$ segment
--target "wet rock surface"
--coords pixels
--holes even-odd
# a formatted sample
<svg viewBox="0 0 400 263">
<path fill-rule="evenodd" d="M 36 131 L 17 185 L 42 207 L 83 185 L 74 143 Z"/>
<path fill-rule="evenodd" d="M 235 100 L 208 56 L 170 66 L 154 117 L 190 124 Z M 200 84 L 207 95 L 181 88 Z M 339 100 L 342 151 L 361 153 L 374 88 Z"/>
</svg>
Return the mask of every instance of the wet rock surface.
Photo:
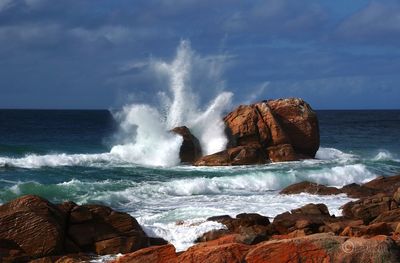
<svg viewBox="0 0 400 263">
<path fill-rule="evenodd" d="M 148 247 L 153 239 L 149 238 L 143 231 L 136 219 L 125 213 L 115 211 L 108 207 L 100 205 L 85 205 L 79 206 L 72 202 L 67 202 L 59 205 L 55 205 L 44 199 L 33 195 L 27 195 L 0 206 L 0 256 L 3 262 L 24 262 L 35 259 L 79 253 L 101 255 L 133 252 L 141 248 Z"/>
<path fill-rule="evenodd" d="M 226 150 L 210 155 L 202 157 L 194 164 L 200 166 L 233 165 L 262 164 L 260 163 L 293 161 L 308 158 L 314 158 L 319 146 L 319 129 L 317 115 L 312 109 L 304 100 L 296 98 L 282 99 L 265 101 L 249 105 L 241 105 L 224 117 L 224 121 L 226 125 L 226 131 L 229 142 Z"/>
</svg>

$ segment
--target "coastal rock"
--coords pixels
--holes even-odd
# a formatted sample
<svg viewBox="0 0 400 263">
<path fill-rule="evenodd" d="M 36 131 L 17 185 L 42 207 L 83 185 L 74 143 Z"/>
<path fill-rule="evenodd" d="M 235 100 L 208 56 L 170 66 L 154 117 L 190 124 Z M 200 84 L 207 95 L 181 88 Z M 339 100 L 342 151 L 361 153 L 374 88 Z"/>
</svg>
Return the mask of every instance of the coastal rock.
<svg viewBox="0 0 400 263">
<path fill-rule="evenodd" d="M 378 189 L 376 189 L 368 187 L 364 185 L 361 185 L 354 183 L 343 186 L 340 190 L 341 192 L 347 194 L 347 196 L 348 196 L 352 198 L 360 198 L 369 197 L 377 194 L 381 191 Z"/>
<path fill-rule="evenodd" d="M 355 220 L 343 218 L 342 217 L 339 221 L 326 224 L 327 228 L 325 232 L 332 232 L 338 235 L 343 232 L 346 227 L 354 227 L 363 225 L 365 223 L 361 220 Z"/>
<path fill-rule="evenodd" d="M 78 223 L 73 223 L 77 221 L 76 217 L 68 227 L 68 236 L 83 252 L 90 252 L 102 255 L 106 254 L 127 253 L 149 246 L 149 239 L 135 219 L 126 213 L 117 212 L 108 207 L 100 205 L 83 205 L 83 206 L 71 209 L 71 215 L 76 214 L 77 210 L 86 215 L 79 217 Z"/>
<path fill-rule="evenodd" d="M 290 212 L 287 212 L 277 215 L 272 223 L 272 225 L 276 231 L 280 234 L 287 234 L 296 230 L 304 230 L 306 234 L 309 234 L 323 232 L 325 231 L 319 227 L 324 226 L 329 223 L 335 222 L 338 220 L 335 218 L 330 216 L 329 212 L 327 208 L 324 204 L 308 204 L 298 209 L 294 209 Z"/>
<path fill-rule="evenodd" d="M 396 175 L 392 176 L 381 176 L 374 179 L 362 185 L 369 188 L 374 189 L 380 193 L 384 193 L 388 195 L 393 195 L 397 190 L 400 186 L 400 175 Z"/>
<path fill-rule="evenodd" d="M 362 225 L 358 226 L 347 226 L 340 235 L 342 236 L 357 237 L 366 236 L 370 237 L 378 235 L 388 235 L 392 232 L 392 228 L 387 224 L 383 222 L 379 223 L 371 224 L 367 226 Z"/>
<path fill-rule="evenodd" d="M 236 165 L 262 164 L 266 162 L 266 156 L 264 152 L 260 147 L 246 146 L 237 146 L 217 153 L 205 156 L 196 161 L 194 165 L 201 166 Z"/>
<path fill-rule="evenodd" d="M 178 258 L 175 252 L 175 247 L 170 244 L 160 246 L 155 246 L 147 248 L 142 249 L 132 253 L 124 255 L 109 263 L 143 263 L 147 262 L 156 263 L 179 263 Z"/>
<path fill-rule="evenodd" d="M 241 105 L 224 117 L 224 121 L 229 142 L 226 150 L 210 155 L 202 157 L 194 164 L 200 166 L 233 165 L 261 164 L 271 162 L 276 162 L 293 161 L 306 158 L 314 158 L 319 146 L 319 129 L 317 117 L 315 113 L 307 103 L 300 99 L 293 98 L 291 99 L 271 100 L 249 105 Z"/>
<path fill-rule="evenodd" d="M 235 219 L 227 215 L 211 217 L 206 220 L 211 221 L 215 221 L 225 225 L 228 229 L 214 230 L 207 232 L 197 239 L 197 242 L 201 242 L 214 240 L 229 235 L 236 234 L 236 242 L 246 244 L 254 244 L 265 240 L 272 235 L 273 231 L 269 221 L 268 217 L 263 216 L 255 213 L 243 213 L 237 215 Z"/>
<path fill-rule="evenodd" d="M 234 218 L 227 216 L 228 215 L 211 217 L 207 219 L 209 221 L 213 221 L 218 222 L 225 225 L 229 231 L 237 233 L 239 232 L 241 228 L 245 227 L 256 226 L 254 225 L 264 226 L 268 226 L 270 223 L 269 218 L 255 213 L 243 213 L 238 215 Z"/>
<path fill-rule="evenodd" d="M 319 125 L 317 116 L 308 103 L 299 98 L 289 98 L 287 99 L 268 100 L 266 103 L 273 113 L 275 117 L 280 124 L 282 128 L 290 139 L 290 142 L 296 153 L 310 157 L 314 157 L 319 148 L 320 137 L 319 134 Z"/>
<path fill-rule="evenodd" d="M 333 195 L 340 194 L 341 192 L 338 188 L 334 187 L 329 187 L 324 185 L 306 181 L 304 181 L 299 183 L 293 184 L 285 188 L 280 191 L 280 194 L 294 194 L 305 193 L 321 195 Z"/>
<path fill-rule="evenodd" d="M 275 146 L 271 146 L 267 148 L 267 155 L 269 160 L 273 162 L 278 162 L 295 161 L 299 159 L 293 148 L 290 144 L 282 144 Z"/>
<path fill-rule="evenodd" d="M 253 145 L 260 146 L 265 145 L 269 142 L 270 138 L 270 131 L 268 126 L 264 123 L 260 114 L 253 105 L 241 105 L 226 116 L 224 120 L 226 124 L 229 141 L 228 145 L 230 149 L 231 147 Z"/>
<path fill-rule="evenodd" d="M 226 262 L 233 263 L 243 263 L 248 250 L 250 249 L 250 246 L 243 244 L 235 243 L 231 243 L 219 245 L 215 245 L 215 243 L 207 243 L 196 245 L 191 247 L 186 251 L 181 254 L 178 258 L 178 262 L 192 263 L 196 263 L 200 262 L 205 263 L 222 263 Z"/>
<path fill-rule="evenodd" d="M 186 163 L 192 163 L 196 161 L 197 159 L 201 157 L 202 153 L 201 147 L 199 141 L 190 131 L 186 126 L 180 126 L 182 127 L 177 127 L 171 130 L 173 132 L 181 136 L 182 136 L 183 140 L 182 145 L 181 144 L 179 155 L 181 162 Z"/>
<path fill-rule="evenodd" d="M 46 200 L 37 196 L 31 195 L 27 195 L 0 206 L 0 239 L 18 245 L 20 249 L 26 253 L 29 257 L 33 258 L 44 257 L 42 256 L 61 254 L 64 250 L 64 242 L 66 219 L 66 215 L 60 211 L 57 207 Z"/>
<path fill-rule="evenodd" d="M 333 262 L 362 263 L 367 262 L 374 263 L 376 258 L 381 262 L 397 262 L 399 251 L 393 240 L 384 236 L 372 239 L 340 237 L 325 233 L 321 234 L 316 234 L 304 237 L 280 240 L 274 240 L 263 242 L 257 245 L 248 252 L 245 258 L 245 262 L 249 263 L 268 262 L 284 263 L 311 262 Z"/>
<path fill-rule="evenodd" d="M 26 261 L 34 259 L 40 259 L 44 262 L 50 257 L 55 258 L 63 255 L 82 252 L 101 255 L 133 252 L 139 249 L 147 247 L 153 243 L 160 243 L 160 240 L 147 237 L 136 220 L 126 213 L 117 212 L 108 207 L 100 205 L 85 205 L 79 206 L 72 202 L 66 202 L 59 205 L 55 205 L 44 199 L 33 195 L 27 195 L 0 206 L 0 256 L 10 262 L 19 261 Z"/>
<path fill-rule="evenodd" d="M 378 215 L 372 222 L 372 223 L 387 222 L 400 222 L 400 208 L 398 208 L 388 211 L 386 211 Z"/>
<path fill-rule="evenodd" d="M 381 214 L 390 210 L 391 208 L 392 197 L 382 193 L 371 197 L 361 199 L 357 201 L 346 203 L 342 208 L 342 212 L 345 217 L 349 218 L 362 219 L 366 225 L 367 224 L 372 221 Z"/>
</svg>

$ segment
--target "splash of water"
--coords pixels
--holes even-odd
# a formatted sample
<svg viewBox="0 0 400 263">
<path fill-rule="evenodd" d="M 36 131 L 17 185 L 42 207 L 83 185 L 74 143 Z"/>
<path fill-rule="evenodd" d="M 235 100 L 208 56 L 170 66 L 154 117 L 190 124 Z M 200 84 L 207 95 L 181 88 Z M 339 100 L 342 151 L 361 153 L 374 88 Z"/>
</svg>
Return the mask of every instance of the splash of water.
<svg viewBox="0 0 400 263">
<path fill-rule="evenodd" d="M 117 145 L 111 149 L 111 154 L 116 155 L 125 160 L 139 164 L 161 166 L 172 166 L 179 164 L 179 150 L 183 139 L 169 132 L 174 127 L 186 125 L 199 140 L 204 154 L 210 154 L 224 149 L 227 141 L 224 131 L 224 124 L 222 118 L 223 112 L 227 110 L 230 105 L 233 94 L 229 92 L 221 92 L 203 109 L 199 104 L 199 97 L 192 91 L 192 77 L 196 72 L 198 64 L 206 62 L 192 50 L 188 41 L 181 41 L 175 59 L 170 63 L 158 60 L 149 64 L 157 74 L 167 76 L 169 82 L 165 90 L 159 93 L 161 100 L 157 107 L 145 104 L 136 104 L 125 106 L 122 112 L 117 116 L 121 123 L 121 128 L 129 137 L 130 143 Z M 210 72 L 203 77 L 215 74 Z M 208 67 L 212 71 L 215 67 Z"/>
</svg>

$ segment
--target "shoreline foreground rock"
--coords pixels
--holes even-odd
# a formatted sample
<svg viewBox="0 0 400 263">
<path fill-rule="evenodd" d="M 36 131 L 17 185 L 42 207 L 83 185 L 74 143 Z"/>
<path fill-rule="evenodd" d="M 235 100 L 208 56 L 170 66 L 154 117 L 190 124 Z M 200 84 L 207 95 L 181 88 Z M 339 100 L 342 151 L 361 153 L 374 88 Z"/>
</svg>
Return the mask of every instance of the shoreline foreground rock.
<svg viewBox="0 0 400 263">
<path fill-rule="evenodd" d="M 248 262 L 290 262 L 399 262 L 400 254 L 400 176 L 380 177 L 361 185 L 352 184 L 339 189 L 306 182 L 293 185 L 282 190 L 281 194 L 289 194 L 306 192 L 312 194 L 338 194 L 347 191 L 351 194 L 359 196 L 359 200 L 349 202 L 343 206 L 343 216 L 331 215 L 325 204 L 309 204 L 278 215 L 272 220 L 266 216 L 253 213 L 240 213 L 234 218 L 228 215 L 214 216 L 206 220 L 223 223 L 227 228 L 205 233 L 197 239 L 196 244 L 185 251 L 177 253 L 174 246 L 161 238 L 148 237 L 134 218 L 127 214 L 115 211 L 108 207 L 100 205 L 78 205 L 72 202 L 66 202 L 56 205 L 40 197 L 32 195 L 23 196 L 0 206 L 0 262 L 89 262 L 97 255 L 116 254 L 120 253 L 125 254 L 112 261 L 122 263 L 147 262 L 151 263 L 210 262 Z"/>
<path fill-rule="evenodd" d="M 40 258 L 48 260 L 42 262 L 54 262 L 61 256 L 75 253 L 75 257 L 83 257 L 78 253 L 84 253 L 86 258 L 90 258 L 90 255 L 101 255 L 133 252 L 139 249 L 154 245 L 166 244 L 165 239 L 151 238 L 146 235 L 136 220 L 128 214 L 115 211 L 108 207 L 101 205 L 84 205 L 80 206 L 72 202 L 67 202 L 56 205 L 38 196 L 32 195 L 27 195 L 0 206 L 0 262 L 26 262 Z"/>
<path fill-rule="evenodd" d="M 228 139 L 228 143 L 226 149 L 220 152 L 205 156 L 200 156 L 201 150 L 198 145 L 198 140 L 192 135 L 187 127 L 178 127 L 172 130 L 178 134 L 185 138 L 180 151 L 181 162 L 186 163 L 191 163 L 197 166 L 218 166 L 262 164 L 272 162 L 294 161 L 296 160 L 314 158 L 319 146 L 319 127 L 317 115 L 312 109 L 310 105 L 300 98 L 289 98 L 285 99 L 268 100 L 253 104 L 247 105 L 241 105 L 228 114 L 223 119 L 226 127 L 225 131 Z"/>
</svg>

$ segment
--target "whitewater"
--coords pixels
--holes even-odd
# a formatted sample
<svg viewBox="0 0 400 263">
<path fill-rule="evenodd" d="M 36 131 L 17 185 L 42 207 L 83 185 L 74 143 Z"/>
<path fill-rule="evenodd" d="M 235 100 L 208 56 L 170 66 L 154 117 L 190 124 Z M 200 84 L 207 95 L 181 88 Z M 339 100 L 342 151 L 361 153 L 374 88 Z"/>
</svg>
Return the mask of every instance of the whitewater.
<svg viewBox="0 0 400 263">
<path fill-rule="evenodd" d="M 147 234 L 164 238 L 174 244 L 178 251 L 186 250 L 202 234 L 210 230 L 225 227 L 217 223 L 205 221 L 207 217 L 226 214 L 234 216 L 244 212 L 255 212 L 272 218 L 278 214 L 308 203 L 325 203 L 332 214 L 341 215 L 340 206 L 352 199 L 344 195 L 320 196 L 307 194 L 289 195 L 280 195 L 279 190 L 295 182 L 308 181 L 339 187 L 352 183 L 362 183 L 381 175 L 390 176 L 400 171 L 400 146 L 397 138 L 400 127 L 400 111 L 317 111 L 321 132 L 321 145 L 315 159 L 262 165 L 226 167 L 196 167 L 188 165 L 180 165 L 179 154 L 182 138 L 170 132 L 174 127 L 186 125 L 199 140 L 204 154 L 214 153 L 224 149 L 227 143 L 222 118 L 234 106 L 247 99 L 235 98 L 233 92 L 227 91 L 226 82 L 222 80 L 224 56 L 201 56 L 192 49 L 188 41 L 181 41 L 173 59 L 150 59 L 145 63 L 147 72 L 164 81 L 162 86 L 154 95 L 154 103 L 133 103 L 125 105 L 120 111 L 67 112 L 0 111 L 0 117 L 7 126 L 0 127 L 0 204 L 25 194 L 36 194 L 55 202 L 71 200 L 80 204 L 91 203 L 100 203 L 128 213 L 137 218 Z M 249 88 L 249 98 L 260 92 L 256 89 Z M 259 100 L 268 99 L 261 96 Z"/>
</svg>

